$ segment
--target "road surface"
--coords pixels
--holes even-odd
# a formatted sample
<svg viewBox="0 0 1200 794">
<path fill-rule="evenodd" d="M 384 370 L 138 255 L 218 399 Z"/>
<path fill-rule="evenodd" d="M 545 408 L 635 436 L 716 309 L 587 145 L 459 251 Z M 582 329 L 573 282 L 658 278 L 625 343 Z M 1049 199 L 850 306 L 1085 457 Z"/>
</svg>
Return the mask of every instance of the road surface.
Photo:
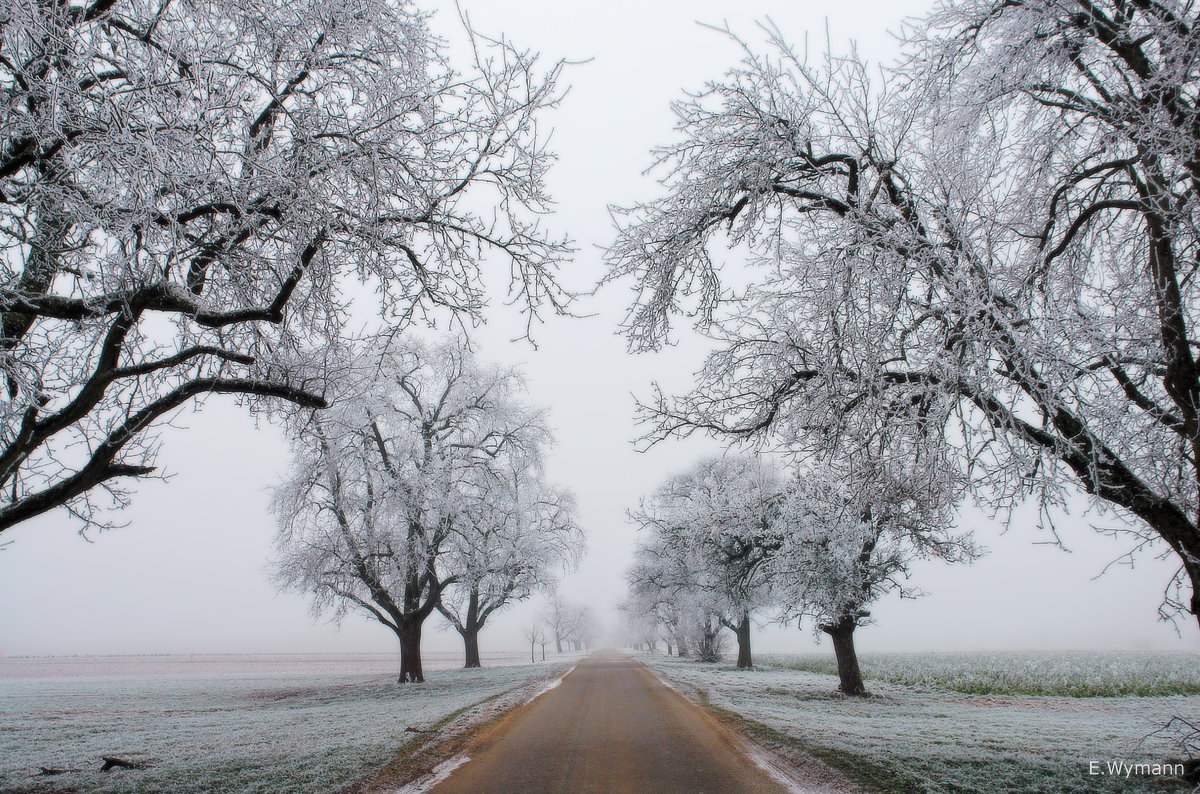
<svg viewBox="0 0 1200 794">
<path fill-rule="evenodd" d="M 642 665 L 614 653 L 603 653 L 587 658 L 556 687 L 511 713 L 483 733 L 467 752 L 470 759 L 432 789 L 433 794 L 512 792 L 535 794 L 542 792 L 667 792 L 777 793 L 787 791 L 740 751 L 736 741 L 708 713 L 665 686 Z"/>
</svg>

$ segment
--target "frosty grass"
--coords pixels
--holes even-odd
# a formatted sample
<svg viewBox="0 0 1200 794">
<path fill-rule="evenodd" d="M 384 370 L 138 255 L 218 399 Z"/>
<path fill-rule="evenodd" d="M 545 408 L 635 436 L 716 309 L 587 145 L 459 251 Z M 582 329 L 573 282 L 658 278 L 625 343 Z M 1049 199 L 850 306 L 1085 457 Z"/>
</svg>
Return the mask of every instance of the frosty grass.
<svg viewBox="0 0 1200 794">
<path fill-rule="evenodd" d="M 398 686 L 393 673 L 240 672 L 181 674 L 83 676 L 72 672 L 53 677 L 0 677 L 0 791 L 161 792 L 331 792 L 351 783 L 388 761 L 400 747 L 420 734 L 406 731 L 407 726 L 426 730 L 460 711 L 529 683 L 562 675 L 571 662 L 517 665 L 510 658 L 508 666 L 428 671 L 426 684 Z M 100 756 L 113 756 L 146 764 L 145 769 L 99 772 Z M 51 777 L 37 776 L 39 766 L 82 770 Z"/>
<path fill-rule="evenodd" d="M 973 694 L 1047 695 L 1071 697 L 1101 697 L 1179 695 L 1200 695 L 1200 654 L 1185 652 L 1054 652 L 1007 652 L 1002 653 L 864 654 L 859 661 L 865 677 L 918 688 L 938 688 Z M 806 654 L 787 656 L 761 655 L 759 660 L 770 665 L 821 673 L 836 674 L 836 663 L 831 654 Z"/>
<path fill-rule="evenodd" d="M 1200 654 L 1046 654 L 864 655 L 861 660 L 871 698 L 850 700 L 836 694 L 836 676 L 806 671 L 818 663 L 810 656 L 762 656 L 758 670 L 740 671 L 728 664 L 709 665 L 654 655 L 640 657 L 685 695 L 750 721 L 744 729 L 764 745 L 788 746 L 812 752 L 871 789 L 889 791 L 956 792 L 1120 792 L 1180 790 L 1153 784 L 1148 776 L 1089 775 L 1089 762 L 1154 763 L 1181 756 L 1178 746 L 1164 738 L 1141 739 L 1178 714 L 1200 725 L 1200 695 L 1073 697 L 1024 694 L 1041 688 L 1060 692 L 1131 691 L 1195 691 L 1200 675 Z M 955 691 L 951 688 L 986 688 L 986 695 Z"/>
</svg>

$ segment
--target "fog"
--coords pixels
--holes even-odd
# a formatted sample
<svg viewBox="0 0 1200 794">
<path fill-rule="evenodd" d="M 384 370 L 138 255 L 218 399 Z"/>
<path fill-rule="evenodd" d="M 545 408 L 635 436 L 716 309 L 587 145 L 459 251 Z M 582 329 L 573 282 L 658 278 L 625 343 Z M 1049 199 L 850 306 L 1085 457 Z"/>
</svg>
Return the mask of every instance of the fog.
<svg viewBox="0 0 1200 794">
<path fill-rule="evenodd" d="M 123 528 L 81 539 L 65 514 L 51 514 L 6 532 L 0 558 L 0 652 L 6 655 L 146 653 L 392 651 L 395 643 L 388 629 L 353 615 L 338 625 L 312 616 L 303 596 L 277 593 L 268 573 L 275 524 L 268 510 L 269 490 L 286 472 L 289 454 L 281 435 L 216 397 L 199 412 L 185 412 L 167 432 L 159 460 L 170 479 L 138 485 Z M 853 38 L 862 54 L 877 62 L 892 58 L 902 17 L 927 10 L 924 0 L 897 2 L 626 2 L 585 4 L 522 0 L 501 3 L 463 0 L 462 7 L 480 32 L 500 34 L 551 59 L 581 60 L 564 74 L 571 92 L 548 120 L 559 159 L 548 180 L 559 209 L 546 223 L 572 236 L 580 250 L 561 278 L 574 291 L 589 292 L 604 272 L 600 248 L 613 236 L 608 204 L 627 204 L 655 195 L 654 180 L 643 175 L 653 146 L 674 139 L 669 102 L 721 75 L 740 55 L 735 41 L 695 21 L 728 26 L 753 44 L 763 41 L 755 22 L 771 16 L 787 36 L 820 52 L 827 37 L 840 50 Z M 588 557 L 561 585 L 567 599 L 591 605 L 610 628 L 618 622 L 613 607 L 624 595 L 623 573 L 637 538 L 624 513 L 667 476 L 721 446 L 700 437 L 638 451 L 633 405 L 655 379 L 668 391 L 685 389 L 706 352 L 703 341 L 685 333 L 678 344 L 654 355 L 630 356 L 617 332 L 631 285 L 620 283 L 579 299 L 573 317 L 548 317 L 534 328 L 534 343 L 512 340 L 524 333 L 524 318 L 500 302 L 471 337 L 483 358 L 525 366 L 532 403 L 548 406 L 557 441 L 547 469 L 549 479 L 574 491 L 589 542 Z M 1182 621 L 1179 632 L 1156 619 L 1157 606 L 1175 565 L 1149 554 L 1097 576 L 1126 550 L 1122 542 L 1096 533 L 1092 526 L 1113 526 L 1114 518 L 1088 514 L 1082 497 L 1057 524 L 1069 552 L 1051 545 L 1032 511 L 1022 510 L 1008 530 L 970 507 L 961 520 L 991 552 L 972 566 L 918 565 L 912 582 L 928 594 L 912 601 L 889 596 L 873 612 L 878 622 L 857 634 L 861 650 L 1132 649 L 1200 648 L 1195 622 Z M 536 599 L 496 616 L 480 639 L 484 651 L 514 649 L 540 608 Z M 806 650 L 815 646 L 809 626 L 764 626 L 756 638 L 758 651 Z M 435 630 L 436 615 L 426 631 L 426 648 L 458 649 L 457 634 Z M 433 25 L 453 42 L 457 36 L 454 6 L 442 3 Z"/>
</svg>

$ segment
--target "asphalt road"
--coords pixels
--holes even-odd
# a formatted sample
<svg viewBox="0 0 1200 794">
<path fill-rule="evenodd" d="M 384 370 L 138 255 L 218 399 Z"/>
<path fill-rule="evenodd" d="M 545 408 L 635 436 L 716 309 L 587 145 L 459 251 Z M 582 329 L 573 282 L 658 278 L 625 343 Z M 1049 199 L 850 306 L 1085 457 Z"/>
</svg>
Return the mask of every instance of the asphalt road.
<svg viewBox="0 0 1200 794">
<path fill-rule="evenodd" d="M 556 687 L 511 713 L 483 733 L 466 752 L 470 759 L 430 791 L 436 794 L 509 792 L 531 794 L 542 792 L 679 792 L 698 793 L 782 792 L 786 790 L 740 751 L 734 738 L 703 710 L 665 686 L 642 665 L 614 653 L 603 653 L 587 658 Z"/>
</svg>

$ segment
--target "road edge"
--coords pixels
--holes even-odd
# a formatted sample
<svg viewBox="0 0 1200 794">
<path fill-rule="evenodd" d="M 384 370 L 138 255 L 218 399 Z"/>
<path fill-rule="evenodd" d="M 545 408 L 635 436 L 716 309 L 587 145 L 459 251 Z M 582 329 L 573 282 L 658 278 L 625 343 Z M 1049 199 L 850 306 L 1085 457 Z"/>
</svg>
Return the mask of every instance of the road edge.
<svg viewBox="0 0 1200 794">
<path fill-rule="evenodd" d="M 468 760 L 463 751 L 473 744 L 476 737 L 516 710 L 526 705 L 559 685 L 585 657 L 571 661 L 567 669 L 559 674 L 534 680 L 481 700 L 457 710 L 428 728 L 437 734 L 425 740 L 416 739 L 400 748 L 395 755 L 382 766 L 341 790 L 338 794 L 423 794 Z"/>
<path fill-rule="evenodd" d="M 766 725 L 733 711 L 713 705 L 705 693 L 671 680 L 663 673 L 634 656 L 627 656 L 643 666 L 666 687 L 702 709 L 735 739 L 743 753 L 775 780 L 793 794 L 869 794 L 877 789 L 864 787 L 863 782 L 854 779 L 841 770 L 813 754 L 792 738 Z M 751 732 L 774 739 L 769 745 L 751 736 Z"/>
</svg>

